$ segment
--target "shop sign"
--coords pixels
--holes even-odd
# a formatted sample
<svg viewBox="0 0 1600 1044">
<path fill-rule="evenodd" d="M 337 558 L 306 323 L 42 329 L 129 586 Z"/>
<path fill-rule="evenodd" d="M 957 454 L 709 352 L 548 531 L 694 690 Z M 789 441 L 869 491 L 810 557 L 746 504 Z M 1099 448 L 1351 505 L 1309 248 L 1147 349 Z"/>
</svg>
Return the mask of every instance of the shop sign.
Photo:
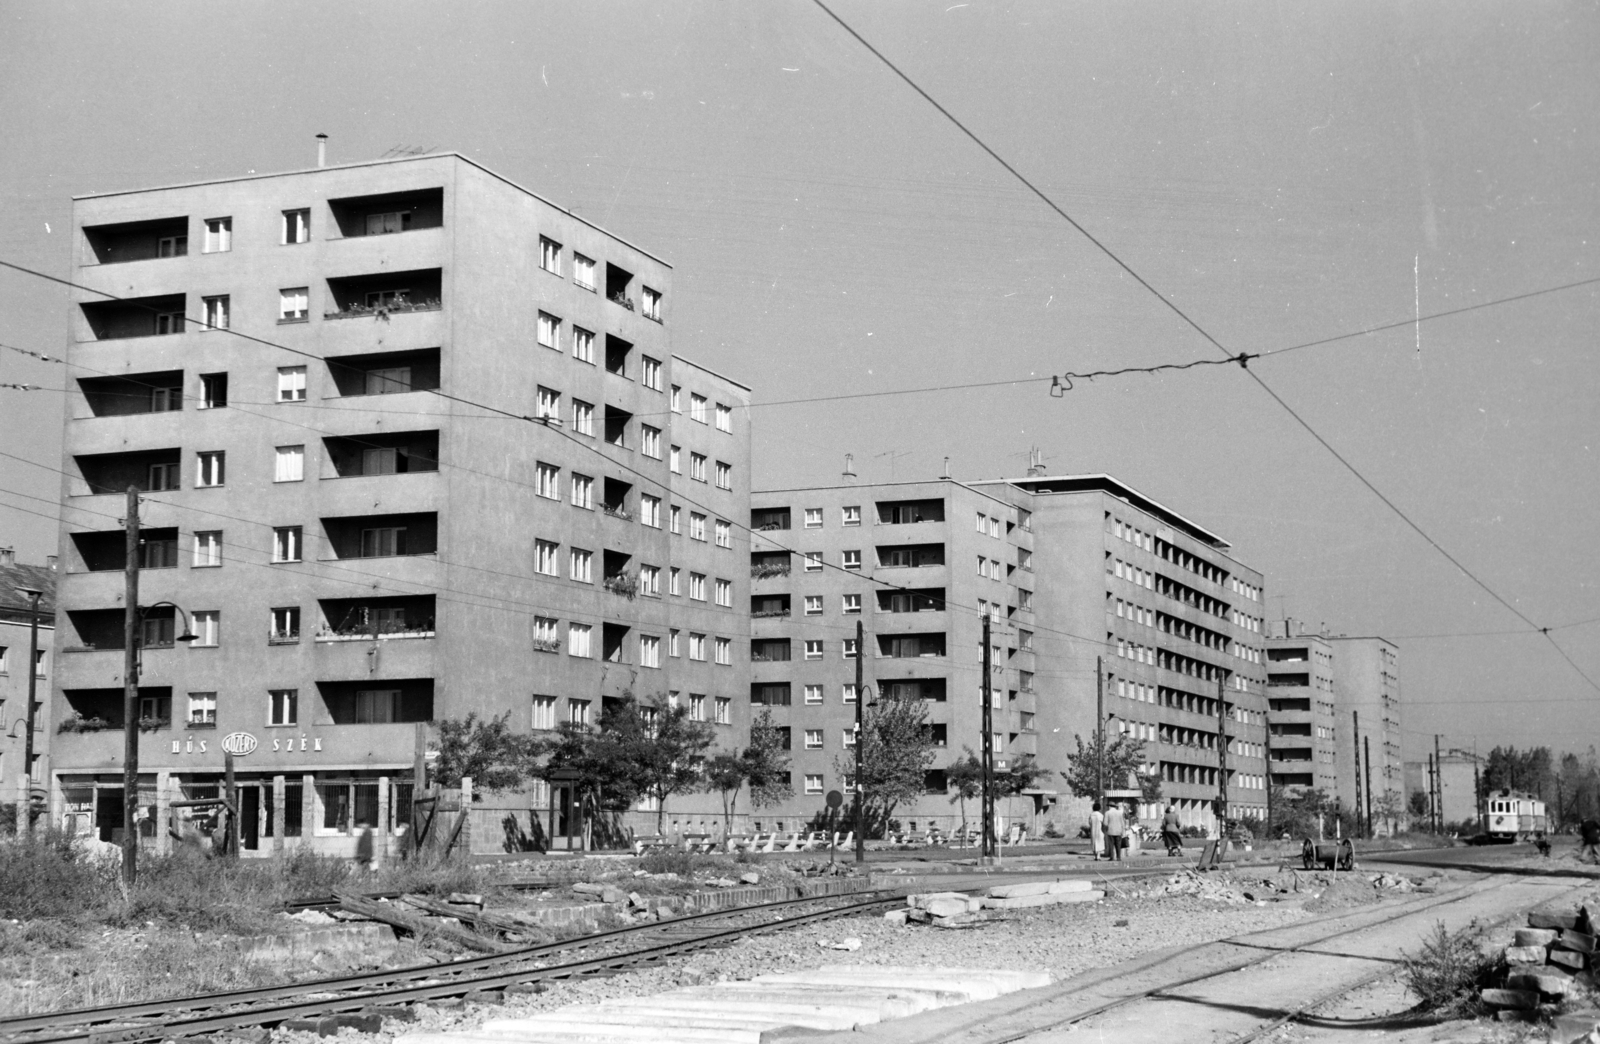
<svg viewBox="0 0 1600 1044">
<path fill-rule="evenodd" d="M 272 752 L 323 752 L 321 737 L 310 737 L 302 735 L 298 737 L 274 738 L 271 742 Z M 252 733 L 236 732 L 223 737 L 220 745 L 223 750 L 236 756 L 244 756 L 258 749 L 260 743 Z M 171 754 L 208 754 L 209 739 L 190 736 L 183 739 L 171 739 Z"/>
<path fill-rule="evenodd" d="M 231 733 L 224 737 L 220 745 L 224 752 L 240 757 L 248 755 L 258 747 L 258 741 L 255 736 L 247 732 L 240 731 Z"/>
</svg>

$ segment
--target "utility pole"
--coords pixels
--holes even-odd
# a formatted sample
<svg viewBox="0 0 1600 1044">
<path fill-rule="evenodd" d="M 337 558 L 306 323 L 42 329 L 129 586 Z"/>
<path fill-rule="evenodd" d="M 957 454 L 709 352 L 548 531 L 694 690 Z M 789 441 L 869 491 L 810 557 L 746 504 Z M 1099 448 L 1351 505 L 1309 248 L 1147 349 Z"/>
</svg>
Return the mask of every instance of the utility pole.
<svg viewBox="0 0 1600 1044">
<path fill-rule="evenodd" d="M 1435 755 L 1430 753 L 1428 757 L 1427 771 L 1428 827 L 1430 831 L 1434 831 L 1437 811 Z"/>
<path fill-rule="evenodd" d="M 1105 721 L 1104 702 L 1104 681 L 1102 657 L 1097 655 L 1096 669 L 1097 718 L 1094 738 L 1097 745 L 1096 769 L 1097 775 L 1096 798 L 1103 813 L 1105 805 L 1104 760 L 1105 742 L 1104 725 Z"/>
<path fill-rule="evenodd" d="M 1226 838 L 1226 821 L 1228 812 L 1227 771 L 1227 755 L 1229 739 L 1227 725 L 1227 715 L 1224 679 L 1219 675 L 1217 683 L 1218 716 L 1219 728 L 1217 752 L 1218 760 L 1218 791 L 1217 806 L 1218 834 L 1219 838 Z"/>
<path fill-rule="evenodd" d="M 1273 787 L 1271 771 L 1271 764 L 1272 760 L 1270 714 L 1264 729 L 1263 751 L 1264 755 L 1265 779 L 1266 825 L 1269 837 L 1271 835 L 1271 827 L 1273 820 Z M 1322 816 L 1319 812 L 1319 823 Z"/>
<path fill-rule="evenodd" d="M 1371 839 L 1375 834 L 1372 811 L 1373 799 L 1371 777 L 1370 737 L 1365 737 L 1363 741 L 1365 764 L 1365 785 L 1367 838 Z"/>
<path fill-rule="evenodd" d="M 983 733 L 982 738 L 982 817 L 983 825 L 982 860 L 985 866 L 991 863 L 995 855 L 993 785 L 993 764 L 991 676 L 991 627 L 990 616 L 985 611 L 982 623 L 982 681 L 981 690 L 982 708 L 981 721 Z"/>
<path fill-rule="evenodd" d="M 1359 712 L 1352 711 L 1353 726 L 1352 731 L 1354 754 L 1354 803 L 1355 833 L 1360 836 L 1366 837 L 1361 827 L 1362 819 L 1362 770 L 1361 739 L 1359 729 Z"/>
<path fill-rule="evenodd" d="M 139 490 L 131 484 L 126 494 L 125 541 L 124 683 L 124 804 L 122 850 L 122 878 L 125 886 L 131 888 L 137 880 L 138 833 L 137 828 L 139 735 L 138 724 L 138 649 L 140 618 L 138 603 L 140 526 L 139 511 Z"/>
<path fill-rule="evenodd" d="M 855 694 L 855 777 L 854 800 L 855 842 L 855 863 L 865 864 L 865 838 L 866 832 L 864 798 L 864 719 L 863 710 L 865 699 L 863 672 L 864 650 L 864 623 L 858 619 L 856 635 Z"/>
<path fill-rule="evenodd" d="M 1443 834 L 1444 826 L 1443 792 L 1442 771 L 1442 757 L 1440 753 L 1440 735 L 1435 733 L 1435 742 L 1434 765 L 1436 798 L 1435 807 L 1437 819 L 1436 831 Z"/>
<path fill-rule="evenodd" d="M 28 699 L 23 769 L 23 782 L 24 792 L 21 806 L 26 825 L 26 833 L 33 834 L 32 798 L 33 788 L 34 743 L 37 708 L 38 641 L 39 606 L 43 591 L 35 589 L 18 588 L 19 592 L 31 598 L 30 649 L 28 667 Z"/>
</svg>

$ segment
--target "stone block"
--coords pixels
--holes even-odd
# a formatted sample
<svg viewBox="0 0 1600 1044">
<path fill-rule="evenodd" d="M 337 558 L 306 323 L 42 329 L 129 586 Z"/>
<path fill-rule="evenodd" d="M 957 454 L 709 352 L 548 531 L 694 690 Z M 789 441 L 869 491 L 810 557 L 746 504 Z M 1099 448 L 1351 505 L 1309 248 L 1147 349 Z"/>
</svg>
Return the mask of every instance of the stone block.
<svg viewBox="0 0 1600 1044">
<path fill-rule="evenodd" d="M 422 1002 L 433 1008 L 442 1011 L 458 1011 L 464 1008 L 466 1002 L 460 998 L 432 998 Z"/>
<path fill-rule="evenodd" d="M 939 900 L 951 900 L 958 899 L 964 902 L 968 898 L 966 894 L 961 892 L 946 891 L 944 892 L 913 894 L 907 896 L 907 906 L 916 909 L 929 909 L 929 904 Z"/>
<path fill-rule="evenodd" d="M 958 928 L 970 928 L 982 923 L 987 919 L 977 913 L 964 913 L 946 917 L 934 916 L 931 921 L 932 927 L 949 929 Z"/>
<path fill-rule="evenodd" d="M 1528 926 L 1534 928 L 1567 930 L 1578 928 L 1578 913 L 1564 914 L 1541 912 L 1529 913 L 1528 920 Z"/>
<path fill-rule="evenodd" d="M 493 989 L 474 990 L 464 995 L 464 999 L 468 1004 L 491 1005 L 503 1005 L 506 1000 L 506 994 L 504 990 Z"/>
<path fill-rule="evenodd" d="M 1539 1019 L 1539 1014 L 1537 1010 L 1502 1009 L 1495 1013 L 1497 1021 L 1504 1023 L 1536 1023 Z"/>
<path fill-rule="evenodd" d="M 908 922 L 908 915 L 909 911 L 905 909 L 896 909 L 885 912 L 884 917 L 885 921 L 893 925 L 900 926 L 905 926 Z"/>
<path fill-rule="evenodd" d="M 1587 963 L 1587 955 L 1575 951 L 1559 949 L 1551 949 L 1547 955 L 1547 959 L 1550 964 L 1557 965 L 1577 971 L 1583 969 Z"/>
<path fill-rule="evenodd" d="M 318 1017 L 287 1020 L 280 1024 L 281 1029 L 291 1031 L 313 1033 L 319 1036 L 334 1036 L 340 1027 L 336 1018 L 332 1016 Z"/>
<path fill-rule="evenodd" d="M 601 900 L 607 904 L 618 905 L 626 903 L 628 899 L 628 894 L 620 889 L 610 886 L 606 886 L 600 894 Z"/>
<path fill-rule="evenodd" d="M 484 905 L 484 898 L 481 894 L 452 892 L 447 897 L 445 902 L 456 905 L 465 905 L 477 907 L 481 909 Z"/>
<path fill-rule="evenodd" d="M 1554 1018 L 1549 1035 L 1550 1044 L 1573 1044 L 1584 1039 L 1587 1035 L 1600 1028 L 1600 1012 L 1589 1011 L 1559 1015 Z"/>
<path fill-rule="evenodd" d="M 1586 954 L 1595 953 L 1597 940 L 1595 936 L 1573 930 L 1563 930 L 1555 945 L 1559 948 Z"/>
<path fill-rule="evenodd" d="M 1043 896 L 1049 893 L 1053 882 L 1041 881 L 999 885 L 992 886 L 986 890 L 986 897 L 1001 899 L 1011 899 L 1029 897 Z"/>
<path fill-rule="evenodd" d="M 584 882 L 579 882 L 571 886 L 572 891 L 579 894 L 598 896 L 602 895 L 608 886 L 600 884 Z"/>
<path fill-rule="evenodd" d="M 1057 895 L 1067 893 L 1085 892 L 1095 890 L 1095 883 L 1089 879 L 1062 879 L 1050 883 L 1049 893 Z"/>
<path fill-rule="evenodd" d="M 1505 949 L 1505 956 L 1508 964 L 1515 965 L 1542 965 L 1546 963 L 1546 949 L 1542 946 L 1512 946 Z"/>
<path fill-rule="evenodd" d="M 401 1005 L 387 1005 L 385 1006 L 375 1006 L 361 1009 L 361 1014 L 375 1015 L 381 1019 L 408 1022 L 417 1020 L 417 1014 L 412 1007 Z"/>
<path fill-rule="evenodd" d="M 358 1012 L 356 1013 L 343 1013 L 333 1016 L 336 1028 L 350 1028 L 362 1033 L 377 1033 L 381 1031 L 383 1019 L 379 1014 Z"/>
<path fill-rule="evenodd" d="M 1540 946 L 1548 946 L 1559 937 L 1560 932 L 1553 929 L 1518 929 L 1515 933 L 1515 945 L 1519 947 Z"/>
<path fill-rule="evenodd" d="M 1513 990 L 1535 991 L 1553 997 L 1561 997 L 1566 995 L 1572 987 L 1572 978 L 1559 970 L 1548 969 L 1538 972 L 1514 972 L 1507 976 L 1506 987 Z"/>
<path fill-rule="evenodd" d="M 739 879 L 742 883 L 753 886 L 759 884 L 760 880 L 760 874 L 753 872 L 748 872 L 741 875 Z"/>
<path fill-rule="evenodd" d="M 1036 896 L 1024 896 L 1013 898 L 987 898 L 982 901 L 986 909 L 1012 909 L 1072 903 L 1097 901 L 1105 896 L 1102 890 L 1062 892 Z"/>
<path fill-rule="evenodd" d="M 549 986 L 543 982 L 531 982 L 529 983 L 516 983 L 506 986 L 504 992 L 509 995 L 532 995 L 547 992 Z"/>
<path fill-rule="evenodd" d="M 934 918 L 945 918 L 963 915 L 969 913 L 967 899 L 964 895 L 957 898 L 941 898 L 930 900 L 924 909 Z"/>
<path fill-rule="evenodd" d="M 1537 992 L 1507 989 L 1491 989 L 1483 989 L 1480 995 L 1483 1002 L 1496 1007 L 1518 1009 L 1536 1009 L 1540 997 Z"/>
</svg>

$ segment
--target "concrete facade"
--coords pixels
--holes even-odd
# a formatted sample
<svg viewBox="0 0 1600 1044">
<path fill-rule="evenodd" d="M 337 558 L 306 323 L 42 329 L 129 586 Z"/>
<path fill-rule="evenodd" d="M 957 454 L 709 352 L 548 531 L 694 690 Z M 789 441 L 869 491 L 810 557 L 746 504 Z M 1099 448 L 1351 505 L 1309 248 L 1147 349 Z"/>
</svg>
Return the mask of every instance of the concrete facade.
<svg viewBox="0 0 1600 1044">
<path fill-rule="evenodd" d="M 1274 621 L 1266 644 L 1273 785 L 1297 790 L 1320 789 L 1333 796 L 1337 793 L 1341 765 L 1338 759 L 1337 734 L 1339 726 L 1333 664 L 1333 648 L 1322 635 L 1297 633 L 1292 621 Z"/>
<path fill-rule="evenodd" d="M 1387 820 L 1379 807 L 1386 794 L 1392 794 L 1396 808 L 1395 821 L 1404 822 L 1405 784 L 1402 751 L 1402 709 L 1397 645 L 1381 637 L 1328 636 L 1327 641 L 1332 650 L 1335 689 L 1338 712 L 1337 763 L 1339 767 L 1338 795 L 1343 808 L 1353 807 L 1357 791 L 1354 778 L 1356 743 L 1361 743 L 1363 794 L 1370 778 L 1374 824 L 1382 825 Z M 1360 736 L 1354 730 L 1358 715 Z"/>
<path fill-rule="evenodd" d="M 189 613 L 203 641 L 177 648 L 159 606 L 145 626 L 141 803 L 152 815 L 145 832 L 163 844 L 166 801 L 216 791 L 224 736 L 238 749 L 247 853 L 295 845 L 351 853 L 370 829 L 382 843 L 405 817 L 418 721 L 509 713 L 518 730 L 596 718 L 608 697 L 679 699 L 715 725 L 719 746 L 736 747 L 747 729 L 748 543 L 748 388 L 673 355 L 671 269 L 665 262 L 458 155 L 436 155 L 82 198 L 75 204 L 76 270 L 68 359 L 75 382 L 65 421 L 61 602 L 52 716 L 57 728 L 52 811 L 64 824 L 110 838 L 121 827 L 122 519 L 127 484 L 139 486 L 146 541 L 139 603 L 172 602 Z M 689 798 L 681 813 L 709 821 L 719 802 Z M 565 832 L 553 814 L 507 833 Z M 692 635 L 704 635 L 705 659 L 673 654 Z"/>
<path fill-rule="evenodd" d="M 40 566 L 16 563 L 13 548 L 0 548 L 0 804 L 17 804 L 20 815 L 27 804 L 30 785 L 47 778 L 51 736 L 48 725 L 48 700 L 50 691 L 56 580 L 55 563 Z M 38 604 L 38 658 L 36 663 L 34 745 L 31 779 L 25 764 L 29 691 L 28 662 L 33 621 L 32 600 L 17 589 L 42 591 Z"/>
<path fill-rule="evenodd" d="M 1476 755 L 1462 751 L 1442 752 L 1440 763 L 1440 803 L 1446 828 L 1450 829 L 1466 822 L 1476 822 L 1479 818 L 1479 804 L 1476 797 L 1480 761 Z M 1429 794 L 1428 773 L 1429 763 L 1425 760 L 1404 762 L 1404 776 L 1408 805 L 1413 793 Z M 1410 816 L 1413 826 L 1422 827 L 1427 825 L 1427 817 Z"/>
<path fill-rule="evenodd" d="M 944 480 L 757 492 L 753 498 L 754 699 L 790 701 L 773 707 L 774 721 L 791 729 L 796 797 L 773 816 L 797 824 L 817 814 L 827 789 L 849 790 L 839 765 L 855 714 L 843 688 L 854 681 L 854 663 L 838 650 L 861 618 L 867 631 L 867 685 L 916 685 L 929 701 L 937 753 L 924 798 L 895 814 L 908 829 L 954 826 L 960 820 L 940 770 L 981 744 L 981 611 L 991 614 L 996 761 L 1033 753 L 1049 775 L 1039 784 L 1040 815 L 1020 800 L 1002 811 L 1038 827 L 1054 817 L 1063 831 L 1074 831 L 1088 803 L 1070 798 L 1059 775 L 1077 736 L 1095 729 L 1097 656 L 1104 676 L 1107 727 L 1144 738 L 1165 799 L 1177 804 L 1186 824 L 1209 827 L 1218 786 L 1219 699 L 1226 712 L 1231 814 L 1248 818 L 1264 816 L 1266 693 L 1260 617 L 1262 576 L 1232 559 L 1221 539 L 1108 476 L 1042 477 L 974 483 Z M 815 661 L 804 660 L 807 642 L 817 642 Z M 1145 818 L 1160 817 L 1158 804 L 1140 809 Z M 822 557 L 807 571 L 806 555 Z"/>
</svg>

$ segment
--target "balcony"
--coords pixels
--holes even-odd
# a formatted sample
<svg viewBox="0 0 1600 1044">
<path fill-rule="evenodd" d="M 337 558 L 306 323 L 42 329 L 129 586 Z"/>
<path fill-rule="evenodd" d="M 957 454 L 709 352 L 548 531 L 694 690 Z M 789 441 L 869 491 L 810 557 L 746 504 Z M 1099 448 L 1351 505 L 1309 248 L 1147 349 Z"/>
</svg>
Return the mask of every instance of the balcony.
<svg viewBox="0 0 1600 1044">
<path fill-rule="evenodd" d="M 752 599 L 752 617 L 757 619 L 766 618 L 788 618 L 791 614 L 791 597 L 787 594 L 758 596 Z"/>
<path fill-rule="evenodd" d="M 879 658 L 915 658 L 942 657 L 946 655 L 946 635 L 942 632 L 924 632 L 911 634 L 883 635 L 876 636 Z"/>
<path fill-rule="evenodd" d="M 625 378 L 629 378 L 629 363 L 633 347 L 632 343 L 608 333 L 605 339 L 605 368 L 607 372 Z"/>
<path fill-rule="evenodd" d="M 120 572 L 126 568 L 126 534 L 121 530 L 74 533 L 70 537 L 85 570 L 89 572 Z M 178 562 L 178 530 L 174 527 L 141 529 L 138 559 L 140 568 L 144 570 L 177 568 Z"/>
<path fill-rule="evenodd" d="M 410 191 L 333 199 L 328 201 L 338 238 L 353 238 L 394 234 L 443 227 L 443 188 L 437 187 Z"/>
<path fill-rule="evenodd" d="M 180 334 L 186 329 L 186 294 L 169 294 L 137 298 L 82 303 L 80 307 L 88 328 L 88 339 L 97 341 Z"/>
<path fill-rule="evenodd" d="M 433 472 L 438 471 L 439 431 L 424 431 L 377 433 L 360 436 L 325 437 L 324 443 L 327 450 L 324 478 L 343 478 Z"/>
<path fill-rule="evenodd" d="M 97 264 L 113 264 L 134 261 L 182 257 L 188 254 L 188 217 L 179 217 L 92 226 L 82 228 L 89 256 Z"/>
<path fill-rule="evenodd" d="M 150 372 L 111 377 L 79 378 L 78 382 L 92 416 L 99 417 L 175 412 L 182 410 L 184 373 L 181 369 Z"/>
<path fill-rule="evenodd" d="M 787 638 L 775 638 L 771 639 L 752 639 L 750 657 L 752 663 L 786 662 L 792 660 L 792 641 Z"/>
<path fill-rule="evenodd" d="M 442 274 L 439 268 L 332 278 L 327 279 L 329 296 L 335 307 L 324 313 L 324 319 L 371 318 L 387 322 L 393 316 L 416 312 L 440 311 L 442 307 Z"/>
<path fill-rule="evenodd" d="M 440 385 L 440 350 L 435 348 L 332 357 L 325 360 L 339 397 L 379 396 L 437 389 Z"/>
<path fill-rule="evenodd" d="M 914 524 L 924 522 L 941 522 L 945 520 L 944 502 L 942 498 L 917 500 L 881 501 L 876 503 L 878 525 L 891 525 Z"/>
<path fill-rule="evenodd" d="M 371 641 L 423 638 L 433 638 L 435 634 L 435 597 L 431 595 L 422 596 L 354 599 L 320 599 L 322 619 L 315 637 L 316 642 Z"/>
<path fill-rule="evenodd" d="M 608 300 L 622 306 L 631 312 L 637 309 L 629 293 L 634 277 L 633 273 L 607 262 L 606 269 L 606 282 L 605 295 Z"/>
<path fill-rule="evenodd" d="M 79 455 L 74 458 L 82 478 L 69 478 L 69 496 L 119 494 L 125 492 L 130 486 L 141 492 L 178 490 L 180 486 L 181 449 L 174 447 L 131 452 Z"/>
<path fill-rule="evenodd" d="M 438 522 L 436 512 L 322 518 L 325 535 L 334 560 L 400 557 L 436 554 Z"/>
<path fill-rule="evenodd" d="M 927 543 L 898 546 L 878 546 L 876 549 L 878 569 L 917 568 L 932 566 L 942 567 L 945 563 L 944 543 Z"/>
<path fill-rule="evenodd" d="M 787 552 L 757 552 L 751 554 L 751 574 L 753 579 L 761 580 L 787 576 L 791 573 L 791 555 Z"/>
<path fill-rule="evenodd" d="M 945 609 L 945 589 L 941 587 L 900 591 L 877 591 L 877 611 L 881 613 L 907 614 L 912 613 L 938 612 Z"/>
<path fill-rule="evenodd" d="M 427 722 L 434 718 L 434 680 L 430 677 L 381 680 L 318 680 L 316 685 L 323 707 L 312 709 L 312 724 L 352 725 Z"/>
<path fill-rule="evenodd" d="M 757 509 L 751 511 L 751 529 L 757 531 L 776 531 L 789 530 L 791 526 L 791 511 L 788 507 L 779 508 Z"/>
</svg>

